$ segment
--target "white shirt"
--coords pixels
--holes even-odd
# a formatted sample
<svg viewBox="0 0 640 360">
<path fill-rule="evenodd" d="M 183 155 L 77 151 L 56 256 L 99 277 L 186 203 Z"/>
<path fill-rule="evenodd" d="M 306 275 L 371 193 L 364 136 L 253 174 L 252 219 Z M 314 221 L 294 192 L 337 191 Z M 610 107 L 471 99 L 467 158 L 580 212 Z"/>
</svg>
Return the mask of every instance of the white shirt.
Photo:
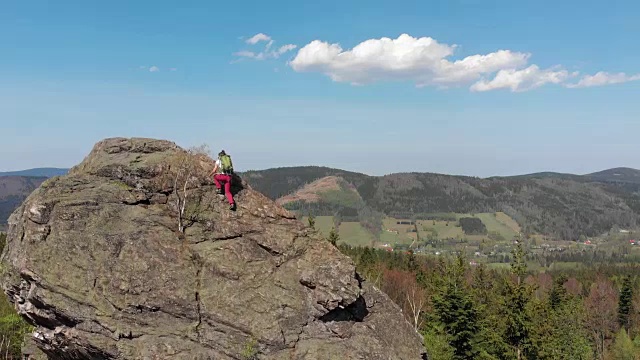
<svg viewBox="0 0 640 360">
<path fill-rule="evenodd" d="M 222 168 L 220 159 L 216 159 L 215 164 L 217 167 L 216 175 L 217 174 L 222 174 Z"/>
</svg>

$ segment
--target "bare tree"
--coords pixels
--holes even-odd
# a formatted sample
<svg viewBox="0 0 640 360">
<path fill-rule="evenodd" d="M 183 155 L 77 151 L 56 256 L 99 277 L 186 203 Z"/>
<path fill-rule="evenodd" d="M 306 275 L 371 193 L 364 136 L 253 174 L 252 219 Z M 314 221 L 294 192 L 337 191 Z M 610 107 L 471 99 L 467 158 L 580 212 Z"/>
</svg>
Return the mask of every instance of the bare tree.
<svg viewBox="0 0 640 360">
<path fill-rule="evenodd" d="M 422 325 L 422 318 L 421 316 L 425 306 L 427 298 L 424 290 L 413 278 L 407 283 L 408 287 L 406 291 L 407 302 L 411 311 L 412 318 L 415 330 L 418 331 Z"/>
<path fill-rule="evenodd" d="M 402 309 L 404 314 L 413 325 L 416 331 L 422 326 L 422 314 L 425 309 L 427 302 L 427 295 L 424 289 L 417 283 L 415 273 L 392 269 L 384 269 L 384 274 L 383 291 L 389 295 Z"/>
<path fill-rule="evenodd" d="M 617 328 L 617 313 L 616 309 L 617 303 L 617 294 L 612 284 L 608 279 L 598 278 L 595 283 L 591 286 L 589 295 L 585 300 L 585 307 L 590 316 L 587 317 L 587 325 L 594 337 L 598 358 L 603 360 L 605 351 L 605 341 L 612 337 Z"/>
<path fill-rule="evenodd" d="M 164 175 L 166 176 L 171 184 L 171 190 L 175 195 L 175 204 L 178 214 L 178 230 L 182 235 L 186 229 L 189 218 L 187 212 L 189 203 L 192 199 L 192 194 L 202 183 L 206 174 L 205 168 L 208 157 L 208 148 L 206 144 L 186 150 L 181 150 L 177 152 L 169 159 L 168 168 Z"/>
</svg>

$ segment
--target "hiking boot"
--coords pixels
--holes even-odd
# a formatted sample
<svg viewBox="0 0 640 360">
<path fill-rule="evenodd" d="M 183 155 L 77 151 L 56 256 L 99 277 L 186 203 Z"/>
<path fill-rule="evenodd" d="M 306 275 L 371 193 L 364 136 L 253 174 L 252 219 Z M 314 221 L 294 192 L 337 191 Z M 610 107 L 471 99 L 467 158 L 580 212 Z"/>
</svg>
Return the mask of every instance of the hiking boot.
<svg viewBox="0 0 640 360">
<path fill-rule="evenodd" d="M 231 211 L 235 211 L 236 209 L 236 205 L 234 202 L 232 205 L 231 203 L 229 208 Z"/>
</svg>

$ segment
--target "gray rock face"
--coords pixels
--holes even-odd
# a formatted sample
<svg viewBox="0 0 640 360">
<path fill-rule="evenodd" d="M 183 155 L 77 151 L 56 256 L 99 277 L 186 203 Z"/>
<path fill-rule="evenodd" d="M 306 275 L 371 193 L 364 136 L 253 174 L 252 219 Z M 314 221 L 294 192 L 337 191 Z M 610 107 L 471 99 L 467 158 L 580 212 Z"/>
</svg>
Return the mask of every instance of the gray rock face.
<svg viewBox="0 0 640 360">
<path fill-rule="evenodd" d="M 204 158 L 188 206 L 191 216 L 184 233 L 177 232 L 176 192 L 162 180 L 169 157 L 183 151 L 170 141 L 114 138 L 97 143 L 91 153 L 67 175 L 48 180 L 30 195 L 9 219 L 8 243 L 1 257 L 3 290 L 20 313 L 38 328 L 31 336 L 37 347 L 53 359 L 421 359 L 423 350 L 420 337 L 404 319 L 399 308 L 384 294 L 360 279 L 351 260 L 300 222 L 290 213 L 245 184 L 234 184 L 237 211 L 230 211 L 225 199 L 216 195 L 212 183 L 205 178 L 211 166 Z"/>
</svg>

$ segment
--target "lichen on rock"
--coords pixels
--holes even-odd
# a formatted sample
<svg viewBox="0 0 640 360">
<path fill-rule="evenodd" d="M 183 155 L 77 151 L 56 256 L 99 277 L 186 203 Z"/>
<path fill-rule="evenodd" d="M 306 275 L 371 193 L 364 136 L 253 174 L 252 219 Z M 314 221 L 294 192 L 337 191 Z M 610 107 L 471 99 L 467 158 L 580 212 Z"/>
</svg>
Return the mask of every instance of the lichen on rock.
<svg viewBox="0 0 640 360">
<path fill-rule="evenodd" d="M 295 218 L 292 214 L 239 180 L 233 188 L 238 210 L 230 211 L 225 199 L 215 194 L 213 183 L 206 177 L 211 168 L 211 159 L 202 158 L 189 186 L 183 229 L 178 229 L 176 201 L 177 191 L 165 179 L 170 158 L 185 151 L 170 141 L 138 138 L 110 138 L 97 143 L 89 155 L 66 175 L 49 180 L 36 189 L 10 217 L 7 245 L 1 257 L 3 290 L 20 314 L 37 327 L 30 339 L 51 359 L 240 359 L 249 349 L 256 359 L 421 359 L 423 352 L 421 338 L 404 319 L 399 308 L 384 294 L 359 277 L 351 260 Z"/>
</svg>

